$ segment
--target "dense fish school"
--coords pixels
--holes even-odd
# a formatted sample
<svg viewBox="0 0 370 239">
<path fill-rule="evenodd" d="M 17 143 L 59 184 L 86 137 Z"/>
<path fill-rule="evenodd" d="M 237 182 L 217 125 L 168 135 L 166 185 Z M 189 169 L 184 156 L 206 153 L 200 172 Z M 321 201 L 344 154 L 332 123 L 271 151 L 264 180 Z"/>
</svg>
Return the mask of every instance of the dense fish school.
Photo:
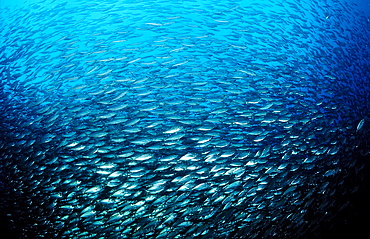
<svg viewBox="0 0 370 239">
<path fill-rule="evenodd" d="M 345 187 L 349 171 L 360 177 L 365 163 L 356 159 L 358 155 L 369 155 L 370 96 L 369 49 L 369 19 L 349 4 L 338 1 L 307 0 L 221 1 L 210 0 L 194 1 L 159 0 L 115 1 L 54 1 L 29 2 L 24 7 L 0 7 L 0 222 L 19 238 L 301 238 L 315 235 L 315 230 L 348 206 L 347 196 L 358 189 Z"/>
</svg>

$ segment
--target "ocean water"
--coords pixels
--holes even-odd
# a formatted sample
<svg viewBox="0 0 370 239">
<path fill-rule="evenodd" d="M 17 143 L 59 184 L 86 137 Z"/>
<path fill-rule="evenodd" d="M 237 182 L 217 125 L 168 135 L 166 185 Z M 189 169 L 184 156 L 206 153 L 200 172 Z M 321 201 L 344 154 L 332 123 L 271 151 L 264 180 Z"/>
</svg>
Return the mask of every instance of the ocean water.
<svg viewBox="0 0 370 239">
<path fill-rule="evenodd" d="M 3 1 L 0 5 L 0 218 L 1 229 L 14 238 L 328 238 L 334 235 L 355 235 L 367 221 L 357 219 L 368 212 L 366 192 L 369 186 L 370 126 L 370 34 L 369 5 L 363 1 L 288 0 L 284 1 L 239 0 L 227 1 L 112 0 L 90 1 Z"/>
</svg>

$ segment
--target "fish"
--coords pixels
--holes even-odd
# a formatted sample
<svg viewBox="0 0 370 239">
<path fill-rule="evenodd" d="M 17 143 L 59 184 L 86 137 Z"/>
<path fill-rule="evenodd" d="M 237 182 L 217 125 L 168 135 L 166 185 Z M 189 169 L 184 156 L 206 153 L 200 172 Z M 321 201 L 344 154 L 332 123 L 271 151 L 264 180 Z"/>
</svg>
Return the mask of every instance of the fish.
<svg viewBox="0 0 370 239">
<path fill-rule="evenodd" d="M 350 4 L 338 1 L 329 6 L 321 0 L 287 0 L 281 3 L 272 0 L 234 1 L 163 1 L 105 1 L 101 2 L 56 0 L 31 1 L 15 6 L 0 6 L 0 178 L 0 227 L 18 238 L 318 238 L 326 226 L 342 220 L 337 220 L 352 204 L 347 200 L 362 184 L 347 188 L 343 185 L 353 185 L 353 174 L 359 181 L 365 176 L 366 160 L 370 155 L 369 126 L 366 121 L 370 115 L 368 58 L 369 54 L 369 22 L 363 13 Z"/>
<path fill-rule="evenodd" d="M 357 131 L 361 130 L 365 122 L 365 119 L 364 119 L 360 120 L 360 121 L 357 126 L 356 131 Z"/>
</svg>

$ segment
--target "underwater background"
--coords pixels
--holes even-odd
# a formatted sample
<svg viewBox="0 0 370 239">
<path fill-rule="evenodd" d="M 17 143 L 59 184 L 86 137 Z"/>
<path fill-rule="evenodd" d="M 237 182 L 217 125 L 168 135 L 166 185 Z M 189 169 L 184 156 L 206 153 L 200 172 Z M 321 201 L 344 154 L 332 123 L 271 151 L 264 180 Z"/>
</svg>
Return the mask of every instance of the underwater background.
<svg viewBox="0 0 370 239">
<path fill-rule="evenodd" d="M 369 214 L 370 102 L 370 7 L 366 1 L 324 0 L 234 0 L 230 1 L 130 0 L 71 1 L 57 0 L 35 1 L 2 1 L 0 8 L 0 229 L 11 238 L 329 238 L 333 236 L 356 236 L 365 231 L 369 221 L 362 218 Z"/>
</svg>

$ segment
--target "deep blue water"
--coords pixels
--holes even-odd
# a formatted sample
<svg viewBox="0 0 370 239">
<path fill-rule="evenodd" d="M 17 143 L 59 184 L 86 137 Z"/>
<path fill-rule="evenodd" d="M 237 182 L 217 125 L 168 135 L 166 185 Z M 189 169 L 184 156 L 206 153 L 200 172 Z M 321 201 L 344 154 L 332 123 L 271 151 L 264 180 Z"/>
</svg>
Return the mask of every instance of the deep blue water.
<svg viewBox="0 0 370 239">
<path fill-rule="evenodd" d="M 361 228 L 367 221 L 357 219 L 369 210 L 366 204 L 369 169 L 370 81 L 369 52 L 369 4 L 364 1 L 282 1 L 160 1 L 51 1 L 0 1 L 0 196 L 0 224 L 17 238 L 278 238 L 323 238 Z"/>
<path fill-rule="evenodd" d="M 357 4 L 357 5 L 360 10 L 364 12 L 369 16 L 370 14 L 370 2 L 367 0 L 356 0 L 352 1 L 356 4 Z"/>
</svg>

